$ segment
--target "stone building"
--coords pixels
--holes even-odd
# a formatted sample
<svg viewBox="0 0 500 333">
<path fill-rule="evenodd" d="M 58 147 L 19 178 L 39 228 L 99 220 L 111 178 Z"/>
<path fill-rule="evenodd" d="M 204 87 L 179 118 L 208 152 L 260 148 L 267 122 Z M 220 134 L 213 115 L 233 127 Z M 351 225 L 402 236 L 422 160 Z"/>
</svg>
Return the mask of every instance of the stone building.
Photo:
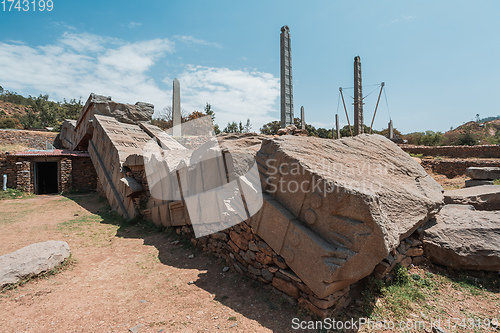
<svg viewBox="0 0 500 333">
<path fill-rule="evenodd" d="M 87 152 L 72 151 L 64 149 L 57 149 L 53 150 L 35 150 L 20 152 L 14 152 L 0 155 L 0 174 L 7 174 L 7 188 L 16 188 L 28 192 L 38 194 L 46 194 L 66 192 L 72 189 L 78 191 L 84 191 L 95 190 L 97 185 L 97 175 Z"/>
<path fill-rule="evenodd" d="M 57 133 L 42 131 L 14 130 L 0 130 L 0 142 L 6 145 L 18 145 L 27 148 L 20 151 L 14 151 L 0 152 L 0 175 L 7 175 L 7 188 L 16 188 L 36 194 L 58 193 L 65 192 L 71 189 L 79 191 L 95 190 L 97 185 L 97 175 L 87 152 L 73 151 L 66 149 L 53 149 L 47 150 L 47 147 L 55 146 L 61 148 L 62 144 Z M 69 129 L 71 133 L 71 126 L 76 121 L 65 121 L 62 132 Z M 64 134 L 64 138 L 71 138 L 71 135 Z"/>
</svg>

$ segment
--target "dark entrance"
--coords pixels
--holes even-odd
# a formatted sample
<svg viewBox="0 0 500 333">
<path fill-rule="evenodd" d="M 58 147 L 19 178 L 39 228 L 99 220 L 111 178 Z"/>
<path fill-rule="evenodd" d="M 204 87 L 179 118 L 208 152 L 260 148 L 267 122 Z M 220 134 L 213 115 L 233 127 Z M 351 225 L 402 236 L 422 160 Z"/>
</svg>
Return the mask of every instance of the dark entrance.
<svg viewBox="0 0 500 333">
<path fill-rule="evenodd" d="M 43 194 L 58 193 L 58 173 L 57 162 L 38 162 L 35 164 L 36 188 L 36 194 Z"/>
</svg>

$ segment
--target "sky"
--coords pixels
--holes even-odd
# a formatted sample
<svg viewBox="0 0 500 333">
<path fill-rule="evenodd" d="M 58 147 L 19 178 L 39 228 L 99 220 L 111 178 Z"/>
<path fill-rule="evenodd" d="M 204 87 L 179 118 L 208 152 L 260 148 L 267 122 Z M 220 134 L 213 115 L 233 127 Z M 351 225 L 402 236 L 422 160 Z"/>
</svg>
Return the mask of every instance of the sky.
<svg viewBox="0 0 500 333">
<path fill-rule="evenodd" d="M 300 107 L 304 105 L 306 122 L 318 127 L 332 128 L 337 111 L 342 125 L 348 123 L 339 96 L 339 87 L 353 87 L 353 63 L 355 55 L 361 58 L 365 99 L 364 112 L 365 124 L 370 125 L 378 95 L 378 84 L 386 82 L 373 127 L 381 131 L 392 118 L 395 128 L 404 133 L 429 130 L 446 131 L 474 119 L 477 113 L 482 117 L 500 115 L 495 96 L 499 91 L 500 60 L 500 2 L 496 1 L 361 0 L 357 1 L 259 1 L 216 0 L 84 1 L 52 0 L 52 10 L 19 11 L 6 0 L 6 9 L 0 1 L 0 87 L 25 95 L 48 94 L 51 100 L 80 99 L 85 102 L 90 93 L 111 96 L 114 101 L 133 104 L 139 101 L 154 103 L 156 117 L 172 102 L 172 80 L 177 77 L 180 81 L 182 109 L 187 112 L 202 111 L 206 103 L 210 103 L 221 129 L 230 121 L 251 121 L 253 131 L 258 131 L 263 124 L 280 118 L 280 29 L 284 24 L 290 27 L 295 116 L 300 117 Z M 353 122 L 352 89 L 344 89 L 350 121 Z"/>
</svg>

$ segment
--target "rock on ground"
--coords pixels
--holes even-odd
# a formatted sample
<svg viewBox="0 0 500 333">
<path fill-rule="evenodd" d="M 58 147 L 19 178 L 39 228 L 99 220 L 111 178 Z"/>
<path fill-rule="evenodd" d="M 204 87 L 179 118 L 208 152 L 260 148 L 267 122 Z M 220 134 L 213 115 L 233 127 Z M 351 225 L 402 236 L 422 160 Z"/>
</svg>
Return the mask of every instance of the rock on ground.
<svg viewBox="0 0 500 333">
<path fill-rule="evenodd" d="M 443 198 L 441 186 L 429 176 L 416 161 L 391 141 L 379 135 L 363 135 L 335 140 L 287 135 L 264 141 L 256 157 L 263 182 L 264 196 L 264 207 L 249 221 L 252 227 L 276 252 L 284 257 L 287 264 L 318 296 L 325 297 L 355 282 L 371 273 L 376 265 L 405 238 L 440 210 Z"/>
<path fill-rule="evenodd" d="M 63 241 L 46 241 L 48 242 L 37 243 L 30 245 L 9 254 L 0 256 L 0 288 L 8 284 L 16 283 L 24 277 L 35 276 L 41 273 L 51 270 L 59 265 L 70 256 L 70 249 L 68 244 Z"/>
<path fill-rule="evenodd" d="M 500 168 L 498 167 L 468 167 L 467 170 L 466 174 L 470 177 L 475 180 L 491 180 L 500 179 Z"/>
<path fill-rule="evenodd" d="M 472 206 L 464 205 L 446 205 L 436 216 L 434 220 L 425 225 L 423 240 L 426 257 L 435 263 L 455 268 L 477 270 L 483 270 L 500 271 L 500 212 L 476 211 Z"/>
<path fill-rule="evenodd" d="M 445 204 L 453 204 L 472 205 L 477 210 L 500 210 L 500 185 L 485 185 L 481 186 L 477 186 L 455 190 L 451 190 L 445 191 L 444 196 Z"/>
<path fill-rule="evenodd" d="M 468 187 L 472 187 L 486 185 L 494 185 L 494 181 L 492 180 L 479 180 L 471 179 L 465 181 L 465 186 Z"/>
</svg>

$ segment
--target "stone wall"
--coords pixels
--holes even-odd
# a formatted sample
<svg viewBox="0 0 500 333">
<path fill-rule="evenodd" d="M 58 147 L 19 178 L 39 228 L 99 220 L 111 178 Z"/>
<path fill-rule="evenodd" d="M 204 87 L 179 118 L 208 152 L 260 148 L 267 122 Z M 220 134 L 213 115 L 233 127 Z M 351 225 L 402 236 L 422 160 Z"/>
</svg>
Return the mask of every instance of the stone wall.
<svg viewBox="0 0 500 333">
<path fill-rule="evenodd" d="M 59 174 L 58 189 L 58 193 L 67 192 L 72 186 L 72 162 L 71 158 L 63 158 L 58 161 Z"/>
<path fill-rule="evenodd" d="M 430 172 L 444 175 L 449 178 L 453 178 L 457 176 L 461 176 L 466 175 L 466 169 L 469 167 L 500 167 L 500 160 L 484 160 L 462 159 L 422 159 L 421 164 L 427 172 Z"/>
<path fill-rule="evenodd" d="M 53 157 L 49 159 L 58 162 L 58 192 L 66 192 L 71 189 L 79 191 L 92 191 L 96 190 L 97 184 L 97 175 L 94 167 L 89 157 Z M 19 157 L 0 152 L 0 178 L 3 174 L 7 174 L 7 188 L 16 188 L 26 190 L 30 192 L 34 192 L 34 172 L 35 162 L 40 159 L 36 157 Z"/>
<path fill-rule="evenodd" d="M 422 154 L 425 156 L 440 156 L 454 158 L 500 158 L 500 145 L 488 145 L 466 146 L 418 146 L 402 144 L 398 146 L 405 151 L 412 154 Z"/>
<path fill-rule="evenodd" d="M 3 173 L 7 175 L 7 187 L 10 188 L 16 188 L 17 184 L 16 160 L 16 159 L 12 157 L 11 158 L 8 154 L 1 152 L 0 153 L 0 176 L 3 177 Z"/>
<path fill-rule="evenodd" d="M 28 149 L 46 149 L 46 143 L 48 142 L 53 145 L 59 133 L 39 131 L 21 130 L 4 129 L 0 129 L 0 143 L 3 145 L 19 145 L 24 147 Z"/>
<path fill-rule="evenodd" d="M 16 163 L 16 170 L 17 174 L 16 183 L 16 188 L 22 191 L 32 193 L 34 189 L 32 179 L 33 172 L 32 171 L 32 163 L 29 161 L 21 161 Z"/>
<path fill-rule="evenodd" d="M 94 167 L 90 159 L 91 158 L 80 157 L 76 157 L 72 159 L 72 189 L 79 191 L 95 191 L 97 187 L 97 175 Z"/>
<path fill-rule="evenodd" d="M 254 231 L 245 221 L 235 226 L 214 234 L 205 237 L 195 238 L 192 228 L 188 226 L 176 227 L 176 233 L 190 238 L 192 244 L 202 251 L 211 253 L 227 262 L 228 268 L 259 282 L 264 285 L 270 285 L 280 291 L 285 299 L 316 316 L 325 318 L 342 310 L 352 301 L 352 295 L 355 288 L 361 287 L 362 283 L 351 285 L 325 298 L 321 298 L 314 294 L 288 266 L 283 257 L 279 255 L 260 237 Z M 408 237 L 381 262 L 375 267 L 374 272 L 369 276 L 382 280 L 389 280 L 393 278 L 391 272 L 397 264 L 407 267 L 411 265 L 417 266 L 427 263 L 420 238 L 420 229 Z"/>
</svg>

